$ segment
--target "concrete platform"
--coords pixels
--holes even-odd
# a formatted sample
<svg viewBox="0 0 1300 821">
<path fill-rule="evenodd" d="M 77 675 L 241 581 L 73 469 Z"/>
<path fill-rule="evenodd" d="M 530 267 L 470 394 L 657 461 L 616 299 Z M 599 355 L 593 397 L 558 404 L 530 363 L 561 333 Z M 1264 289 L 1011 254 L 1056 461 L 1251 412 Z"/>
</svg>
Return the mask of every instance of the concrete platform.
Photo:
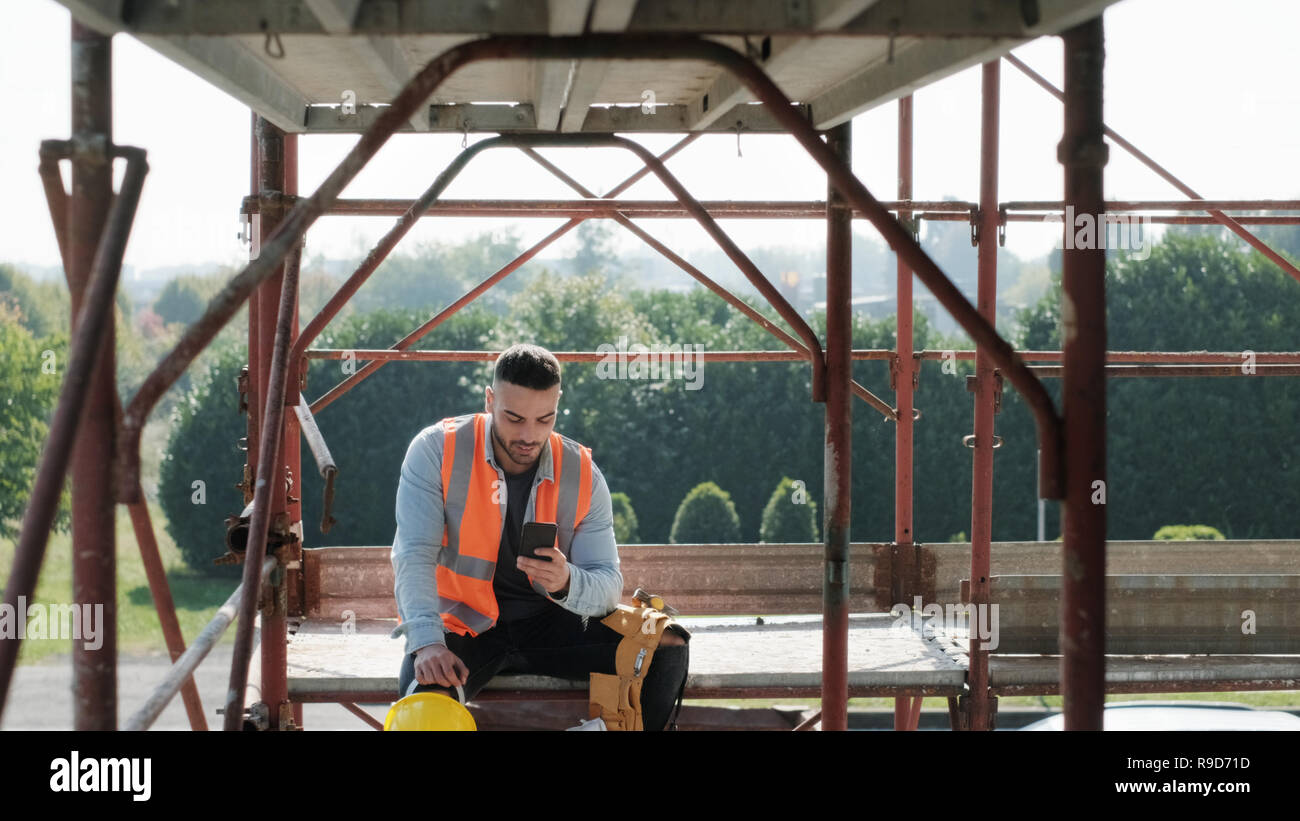
<svg viewBox="0 0 1300 821">
<path fill-rule="evenodd" d="M 775 697 L 815 697 L 820 695 L 822 658 L 821 618 L 817 616 L 764 617 L 761 624 L 754 618 L 687 618 L 682 621 L 691 632 L 691 669 L 686 690 L 688 698 Z M 358 620 L 355 631 L 346 634 L 337 621 L 305 621 L 290 638 L 288 652 L 290 698 L 300 701 L 395 699 L 402 652 L 402 642 L 387 637 L 396 623 L 395 619 Z M 960 648 L 943 639 L 925 639 L 917 631 L 893 629 L 894 618 L 884 613 L 850 616 L 848 681 L 851 696 L 958 695 L 964 690 L 966 671 Z M 530 691 L 553 692 L 557 698 L 586 698 L 587 682 L 570 682 L 539 676 L 499 676 L 490 683 L 480 698 Z"/>
</svg>

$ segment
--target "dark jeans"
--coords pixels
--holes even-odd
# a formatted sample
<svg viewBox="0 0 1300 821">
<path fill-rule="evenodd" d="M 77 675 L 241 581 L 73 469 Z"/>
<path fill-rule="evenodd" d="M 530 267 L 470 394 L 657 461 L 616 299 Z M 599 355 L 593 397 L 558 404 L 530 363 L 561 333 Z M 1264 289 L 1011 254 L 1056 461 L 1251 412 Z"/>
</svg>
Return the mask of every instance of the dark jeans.
<svg viewBox="0 0 1300 821">
<path fill-rule="evenodd" d="M 445 644 L 469 669 L 469 678 L 464 688 L 466 700 L 471 699 L 497 674 L 538 674 L 585 682 L 591 672 L 615 675 L 615 651 L 623 636 L 593 618 L 585 618 L 555 605 L 535 617 L 508 623 L 501 622 L 475 637 L 446 632 Z M 647 730 L 661 730 L 667 726 L 675 702 L 679 703 L 686 677 L 689 657 L 688 645 L 670 646 L 661 645 L 655 652 L 641 692 L 644 725 Z M 414 653 L 404 656 L 399 678 L 399 697 L 404 696 L 414 679 Z M 418 685 L 413 692 L 450 692 L 438 684 Z M 670 626 L 683 640 L 689 640 L 689 633 L 675 626 Z"/>
</svg>

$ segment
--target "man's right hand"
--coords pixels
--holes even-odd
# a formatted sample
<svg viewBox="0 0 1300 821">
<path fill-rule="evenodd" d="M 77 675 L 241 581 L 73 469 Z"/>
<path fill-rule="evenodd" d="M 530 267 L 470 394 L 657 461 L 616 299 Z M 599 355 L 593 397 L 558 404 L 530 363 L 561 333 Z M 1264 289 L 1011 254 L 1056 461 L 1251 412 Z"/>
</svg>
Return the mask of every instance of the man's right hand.
<svg viewBox="0 0 1300 821">
<path fill-rule="evenodd" d="M 417 651 L 414 666 L 416 680 L 421 684 L 437 684 L 444 687 L 452 688 L 458 685 L 463 686 L 467 683 L 469 672 L 465 664 L 451 651 L 445 645 L 435 644 L 423 647 Z"/>
</svg>

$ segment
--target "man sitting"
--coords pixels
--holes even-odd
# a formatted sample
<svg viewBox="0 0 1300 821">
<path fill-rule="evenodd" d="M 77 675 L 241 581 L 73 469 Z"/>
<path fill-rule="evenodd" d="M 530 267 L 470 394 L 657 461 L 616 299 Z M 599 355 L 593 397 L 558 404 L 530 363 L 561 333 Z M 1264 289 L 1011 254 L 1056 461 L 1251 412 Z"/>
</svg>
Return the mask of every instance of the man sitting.
<svg viewBox="0 0 1300 821">
<path fill-rule="evenodd" d="M 493 385 L 485 390 L 485 412 L 445 419 L 419 433 L 409 446 L 402 468 L 396 503 L 397 530 L 391 550 L 400 623 L 392 637 L 405 636 L 405 653 L 399 678 L 399 697 L 417 682 L 414 692 L 463 690 L 468 700 L 498 673 L 532 673 L 585 680 L 590 673 L 615 674 L 615 652 L 624 636 L 597 620 L 615 610 L 623 587 L 614 535 L 610 493 L 589 449 L 554 431 L 561 388 L 560 364 L 546 349 L 521 343 L 505 350 L 496 361 Z M 640 690 L 644 728 L 655 731 L 666 727 L 675 700 L 679 707 L 688 664 L 687 632 L 671 624 L 665 629 Z M 557 523 L 557 545 L 536 550 L 537 559 L 519 555 L 522 524 L 533 521 Z"/>
</svg>

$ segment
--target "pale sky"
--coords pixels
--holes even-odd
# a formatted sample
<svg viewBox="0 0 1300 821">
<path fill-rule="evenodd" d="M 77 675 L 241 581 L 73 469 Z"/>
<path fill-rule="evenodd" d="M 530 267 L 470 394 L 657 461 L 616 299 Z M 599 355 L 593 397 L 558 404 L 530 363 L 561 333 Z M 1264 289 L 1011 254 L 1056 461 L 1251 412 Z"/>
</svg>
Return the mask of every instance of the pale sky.
<svg viewBox="0 0 1300 821">
<path fill-rule="evenodd" d="M 1106 115 L 1107 123 L 1208 198 L 1296 198 L 1300 196 L 1300 73 L 1294 38 L 1300 29 L 1300 3 L 1287 0 L 1124 0 L 1106 13 Z M 138 269 L 247 259 L 236 238 L 237 210 L 249 182 L 249 113 L 241 104 L 127 36 L 114 39 L 114 142 L 147 148 L 151 167 L 124 262 Z M 69 14 L 52 0 L 10 0 L 0 36 L 0 91 L 5 117 L 0 133 L 0 260 L 46 266 L 60 262 L 36 169 L 39 140 L 69 136 Z M 822 199 L 826 178 L 790 137 L 744 135 L 739 158 L 734 135 L 704 137 L 668 164 L 699 199 Z M 915 96 L 915 198 L 978 199 L 980 73 L 978 66 L 921 90 Z M 1061 105 L 1005 62 L 1002 71 L 1000 200 L 1060 199 L 1063 173 L 1054 156 L 1062 125 Z M 396 135 L 344 195 L 415 198 L 460 149 L 460 135 Z M 568 197 L 572 193 L 527 158 L 500 150 L 473 163 L 448 190 L 447 197 Z M 890 103 L 854 119 L 854 170 L 879 200 L 896 197 L 896 104 Z M 358 256 L 392 225 L 389 218 L 325 218 L 308 233 L 308 255 Z M 745 248 L 780 245 L 823 245 L 825 230 L 821 221 L 732 220 L 722 225 Z M 636 168 L 625 152 L 578 149 L 545 153 L 590 188 L 602 193 Z M 542 237 L 561 220 L 485 220 L 425 219 L 404 241 L 455 241 L 478 232 L 517 225 L 526 242 Z M 1106 181 L 1107 198 L 1178 199 L 1177 191 L 1113 146 Z M 300 137 L 300 184 L 304 194 L 315 189 L 355 141 L 355 134 Z M 692 221 L 640 221 L 650 232 L 686 255 L 711 243 Z M 1016 54 L 1059 86 L 1062 72 L 1060 39 L 1044 38 L 1018 49 Z M 1056 238 L 1046 226 L 1011 224 L 1007 247 L 1026 258 L 1047 252 Z M 625 195 L 642 199 L 668 196 L 652 177 Z M 636 137 L 654 150 L 666 148 L 675 138 L 657 135 Z M 562 240 L 543 256 L 568 253 L 572 245 Z M 874 235 L 870 224 L 855 221 L 855 230 Z M 622 231 L 629 250 L 640 243 Z"/>
</svg>

